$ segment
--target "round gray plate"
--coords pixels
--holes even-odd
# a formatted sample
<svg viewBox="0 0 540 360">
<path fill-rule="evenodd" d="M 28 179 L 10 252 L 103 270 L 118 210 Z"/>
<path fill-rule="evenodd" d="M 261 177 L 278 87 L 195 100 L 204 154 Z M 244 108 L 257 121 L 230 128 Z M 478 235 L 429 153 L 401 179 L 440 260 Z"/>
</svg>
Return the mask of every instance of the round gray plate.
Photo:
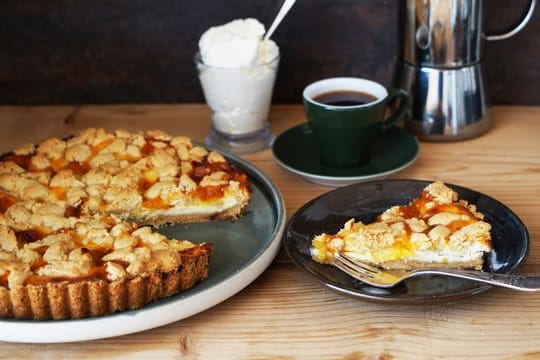
<svg viewBox="0 0 540 360">
<path fill-rule="evenodd" d="M 234 222 L 229 221 L 186 224 L 161 227 L 158 231 L 172 238 L 189 240 L 193 242 L 209 242 L 213 244 L 213 252 L 211 256 L 209 277 L 189 290 L 169 298 L 158 301 L 139 310 L 123 312 L 107 316 L 77 320 L 41 321 L 6 319 L 0 320 L 0 340 L 14 342 L 47 343 L 90 340 L 128 334 L 153 328 L 177 321 L 207 309 L 232 296 L 253 281 L 267 268 L 279 250 L 286 219 L 284 202 L 281 194 L 273 182 L 262 172 L 250 163 L 233 155 L 219 150 L 231 162 L 248 173 L 252 194 L 252 199 L 244 217 Z"/>
</svg>

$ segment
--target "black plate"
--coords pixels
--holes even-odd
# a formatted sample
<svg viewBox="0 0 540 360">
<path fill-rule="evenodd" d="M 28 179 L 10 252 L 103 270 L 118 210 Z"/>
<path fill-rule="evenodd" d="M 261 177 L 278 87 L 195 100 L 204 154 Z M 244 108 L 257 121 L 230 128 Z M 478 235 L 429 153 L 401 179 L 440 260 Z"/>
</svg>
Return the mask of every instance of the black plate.
<svg viewBox="0 0 540 360">
<path fill-rule="evenodd" d="M 387 302 L 419 303 L 428 302 L 441 302 L 453 300 L 488 290 L 492 286 L 460 279 L 441 276 L 426 276 L 409 279 L 391 288 L 385 289 L 371 286 L 354 279 L 332 266 L 318 263 L 312 260 L 310 254 L 311 241 L 314 236 L 323 232 L 336 233 L 348 219 L 354 218 L 363 222 L 372 222 L 381 212 L 394 205 L 404 205 L 420 195 L 423 188 L 431 182 L 416 180 L 381 180 L 351 185 L 331 191 L 307 203 L 292 216 L 287 226 L 284 238 L 284 246 L 291 260 L 303 271 L 329 287 L 341 293 L 363 299 Z M 526 260 L 529 248 L 529 238 L 527 229 L 518 216 L 502 203 L 484 194 L 459 186 L 446 184 L 458 193 L 460 198 L 477 205 L 478 210 L 485 215 L 485 219 L 492 227 L 491 233 L 494 251 L 485 258 L 484 271 L 503 273 L 511 273 Z"/>
</svg>

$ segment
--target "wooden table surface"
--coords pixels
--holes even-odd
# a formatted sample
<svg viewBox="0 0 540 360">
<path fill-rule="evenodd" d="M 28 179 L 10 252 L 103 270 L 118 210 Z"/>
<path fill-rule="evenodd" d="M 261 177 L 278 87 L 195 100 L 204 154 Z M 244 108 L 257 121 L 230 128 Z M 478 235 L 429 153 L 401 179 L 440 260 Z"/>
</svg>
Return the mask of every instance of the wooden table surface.
<svg viewBox="0 0 540 360">
<path fill-rule="evenodd" d="M 0 358 L 85 359 L 159 359 L 411 359 L 456 358 L 493 359 L 540 358 L 540 294 L 524 293 L 503 289 L 492 289 L 484 293 L 455 302 L 433 306 L 382 304 L 370 303 L 345 297 L 324 287 L 299 271 L 281 250 L 269 269 L 242 291 L 217 306 L 189 318 L 158 328 L 120 337 L 76 343 L 48 344 L 20 344 L 0 342 Z M 499 200 L 514 210 L 527 226 L 531 237 L 530 256 L 520 272 L 540 272 L 540 107 L 495 107 L 495 125 L 487 134 L 472 140 L 453 143 L 421 143 L 419 159 L 409 168 L 391 177 L 396 178 L 437 179 L 475 189 Z M 142 129 L 160 128 L 174 134 L 184 134 L 202 142 L 209 129 L 209 113 L 203 105 L 145 105 L 0 107 L 0 153 L 18 145 L 36 141 L 51 136 L 63 136 L 87 127 Z M 273 159 L 270 150 L 243 156 L 260 168 L 278 185 L 284 197 L 289 218 L 301 205 L 313 198 L 332 189 L 310 183 L 280 168 Z M 304 121 L 303 110 L 300 105 L 276 105 L 271 110 L 271 125 L 276 134 Z"/>
</svg>

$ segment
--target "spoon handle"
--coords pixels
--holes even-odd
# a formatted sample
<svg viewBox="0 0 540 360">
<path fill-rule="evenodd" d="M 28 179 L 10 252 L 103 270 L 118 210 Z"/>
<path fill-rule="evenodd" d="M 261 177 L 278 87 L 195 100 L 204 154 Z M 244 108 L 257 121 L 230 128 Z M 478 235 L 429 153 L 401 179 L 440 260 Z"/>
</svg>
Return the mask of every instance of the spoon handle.
<svg viewBox="0 0 540 360">
<path fill-rule="evenodd" d="M 292 7 L 295 4 L 296 0 L 285 0 L 283 4 L 275 18 L 270 27 L 264 36 L 263 40 L 268 40 L 275 30 Z"/>
</svg>

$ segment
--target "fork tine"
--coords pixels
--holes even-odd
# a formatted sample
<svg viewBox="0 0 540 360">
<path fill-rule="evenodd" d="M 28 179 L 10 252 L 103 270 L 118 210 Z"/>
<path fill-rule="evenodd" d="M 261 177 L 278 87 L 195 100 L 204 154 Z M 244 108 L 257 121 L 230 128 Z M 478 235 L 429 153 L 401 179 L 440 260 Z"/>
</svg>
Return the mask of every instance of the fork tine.
<svg viewBox="0 0 540 360">
<path fill-rule="evenodd" d="M 345 253 L 339 253 L 335 258 L 334 265 L 352 277 L 365 283 L 375 286 L 386 288 L 391 287 L 398 283 L 414 272 L 401 271 L 395 270 L 389 271 L 381 269 L 353 258 Z"/>
<path fill-rule="evenodd" d="M 345 273 L 354 278 L 363 282 L 367 282 L 371 279 L 371 275 L 367 273 L 362 273 L 358 271 L 352 269 L 344 263 L 339 260 L 336 260 L 333 265 Z"/>
<path fill-rule="evenodd" d="M 338 267 L 343 270 L 344 268 L 360 276 L 372 278 L 374 274 L 373 272 L 363 268 L 363 267 L 359 266 L 353 262 L 350 258 L 346 258 L 340 255 L 339 255 L 337 256 L 336 256 L 334 264 Z M 354 277 L 356 275 L 350 275 Z"/>
<path fill-rule="evenodd" d="M 344 262 L 346 262 L 352 267 L 362 269 L 363 271 L 375 274 L 380 272 L 381 271 L 377 268 L 368 264 L 352 258 L 344 253 L 340 253 L 338 256 L 342 258 Z"/>
</svg>

